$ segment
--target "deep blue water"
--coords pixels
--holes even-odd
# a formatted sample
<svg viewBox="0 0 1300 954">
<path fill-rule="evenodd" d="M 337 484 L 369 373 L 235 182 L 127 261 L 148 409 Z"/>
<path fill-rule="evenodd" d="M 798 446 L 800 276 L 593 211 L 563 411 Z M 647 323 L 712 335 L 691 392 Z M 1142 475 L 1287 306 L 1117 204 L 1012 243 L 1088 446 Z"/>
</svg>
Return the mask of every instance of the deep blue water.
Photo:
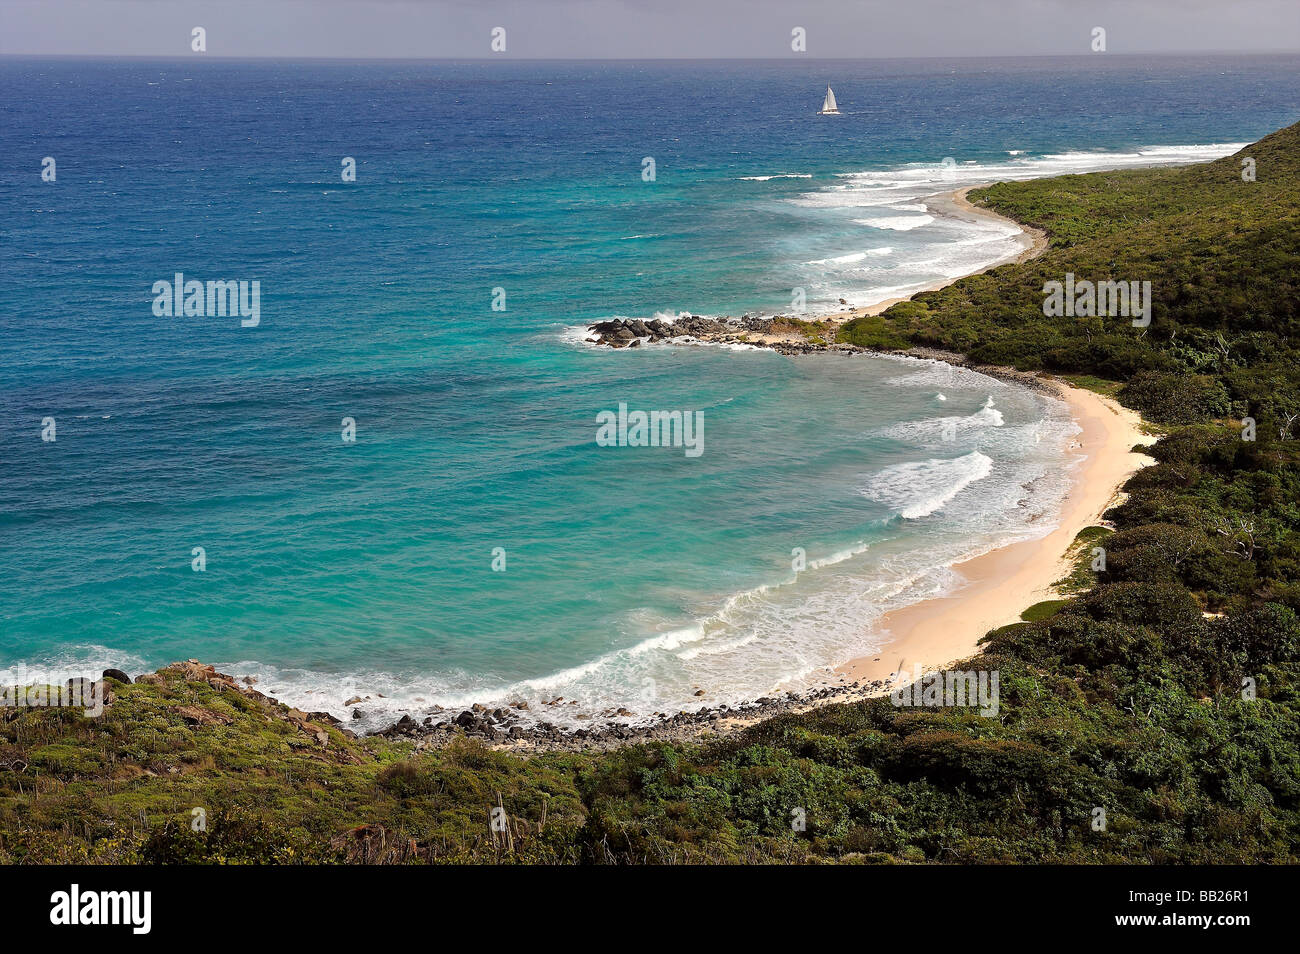
<svg viewBox="0 0 1300 954">
<path fill-rule="evenodd" d="M 0 664 L 152 667 L 189 656 L 259 674 L 263 687 L 336 707 L 356 686 L 408 704 L 559 692 L 594 709 L 640 694 L 643 709 L 679 707 L 703 684 L 716 700 L 764 692 L 776 682 L 873 648 L 870 620 L 889 604 L 943 589 L 952 559 L 1027 532 L 1029 516 L 1050 512 L 1063 486 L 1040 476 L 1060 474 L 1067 425 L 1039 399 L 978 377 L 885 359 L 788 359 L 768 353 L 679 348 L 613 353 L 582 346 L 578 325 L 611 314 L 783 312 L 800 286 L 812 311 L 873 300 L 995 260 L 1009 236 L 927 215 L 923 197 L 971 181 L 1216 156 L 1297 119 L 1298 57 L 1132 59 L 1107 55 L 1074 59 L 844 62 L 351 64 L 0 59 Z M 156 317 L 152 285 L 179 272 L 189 278 L 261 281 L 261 325 L 244 329 L 235 317 Z M 595 414 L 618 406 L 703 412 L 705 450 L 597 447 Z M 815 117 L 826 83 L 833 84 L 844 116 Z M 964 422 L 956 446 L 933 435 L 945 417 Z M 823 562 L 792 580 L 791 549 Z M 354 156 L 358 180 L 342 182 L 340 161 Z M 342 442 L 342 418 L 357 420 L 357 442 Z M 193 547 L 206 548 L 206 572 L 191 570 Z M 41 181 L 45 156 L 57 161 L 57 181 Z M 56 419 L 57 440 L 41 441 L 43 418 Z M 493 288 L 505 289 L 506 311 L 492 310 Z M 655 181 L 642 181 L 643 158 L 654 157 Z"/>
</svg>

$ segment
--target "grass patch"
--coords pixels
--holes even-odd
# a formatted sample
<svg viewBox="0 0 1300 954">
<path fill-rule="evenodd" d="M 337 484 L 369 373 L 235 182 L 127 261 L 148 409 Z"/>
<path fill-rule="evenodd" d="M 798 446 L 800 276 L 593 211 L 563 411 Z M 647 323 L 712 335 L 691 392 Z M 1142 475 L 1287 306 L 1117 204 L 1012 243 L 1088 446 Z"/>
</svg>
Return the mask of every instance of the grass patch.
<svg viewBox="0 0 1300 954">
<path fill-rule="evenodd" d="M 1095 548 L 1103 546 L 1106 539 L 1113 531 L 1107 528 L 1098 526 L 1089 526 L 1080 531 L 1072 542 L 1065 556 L 1073 563 L 1071 572 L 1053 584 L 1053 589 L 1063 595 L 1074 595 L 1087 590 L 1096 583 L 1097 577 L 1092 568 L 1095 557 L 1094 552 Z"/>
<path fill-rule="evenodd" d="M 1022 612 L 1021 619 L 1027 622 L 1037 622 L 1052 617 L 1071 601 L 1067 599 L 1044 601 L 1034 604 Z"/>
</svg>

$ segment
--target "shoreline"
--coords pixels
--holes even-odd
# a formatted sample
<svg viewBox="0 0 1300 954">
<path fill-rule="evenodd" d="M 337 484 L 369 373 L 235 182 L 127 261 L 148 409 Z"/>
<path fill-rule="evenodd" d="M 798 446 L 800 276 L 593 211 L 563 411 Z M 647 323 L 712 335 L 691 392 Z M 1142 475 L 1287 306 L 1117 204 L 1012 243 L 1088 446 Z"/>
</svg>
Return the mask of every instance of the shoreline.
<svg viewBox="0 0 1300 954">
<path fill-rule="evenodd" d="M 1131 449 L 1155 443 L 1139 414 L 1106 397 L 1050 375 L 1027 375 L 1014 369 L 971 365 L 958 355 L 917 354 L 912 356 L 939 359 L 1023 384 L 1032 376 L 1034 386 L 1064 401 L 1081 432 L 1073 438 L 1082 454 L 1072 465 L 1071 484 L 1055 527 L 1043 537 L 1007 544 L 949 566 L 964 580 L 950 593 L 901 606 L 872 623 L 873 631 L 895 636 L 872 654 L 826 668 L 820 688 L 770 710 L 737 713 L 712 723 L 711 730 L 726 733 L 739 731 L 782 712 L 805 712 L 831 703 L 851 703 L 884 696 L 920 673 L 946 670 L 981 653 L 979 642 L 990 631 L 1021 620 L 1021 613 L 1040 602 L 1072 596 L 1054 587 L 1074 570 L 1072 547 L 1079 533 L 1088 527 L 1105 526 L 1102 515 L 1124 498 L 1122 487 L 1134 473 L 1156 461 Z"/>
<path fill-rule="evenodd" d="M 1071 419 L 1081 430 L 1072 440 L 1079 455 L 1068 462 L 1070 485 L 1052 529 L 1042 537 L 1011 543 L 950 565 L 964 581 L 952 592 L 905 605 L 884 615 L 872 625 L 873 630 L 893 637 L 874 653 L 825 667 L 802 692 L 778 687 L 765 696 L 729 705 L 709 706 L 637 724 L 595 722 L 576 731 L 547 724 L 512 725 L 513 713 L 476 706 L 463 712 L 445 711 L 446 721 L 422 725 L 409 718 L 374 734 L 412 738 L 418 748 L 444 745 L 463 734 L 485 737 L 493 747 L 518 752 L 608 750 L 651 741 L 685 742 L 730 735 L 778 715 L 806 712 L 826 705 L 852 703 L 885 696 L 900 684 L 899 671 L 910 681 L 918 668 L 922 673 L 946 669 L 981 652 L 979 641 L 991 630 L 1020 620 L 1022 612 L 1043 600 L 1068 598 L 1054 589 L 1075 568 L 1071 549 L 1081 530 L 1103 524 L 1103 513 L 1122 500 L 1122 487 L 1135 472 L 1155 461 L 1132 448 L 1155 443 L 1139 414 L 1102 395 L 1052 376 L 971 363 L 961 355 L 915 348 L 900 355 L 917 359 L 944 361 L 1045 393 L 1066 403 Z M 833 354 L 839 349 L 824 347 L 816 351 Z M 853 348 L 854 353 L 879 353 Z"/>
<path fill-rule="evenodd" d="M 1033 388 L 1064 401 L 1080 431 L 1073 439 L 1082 455 L 1069 462 L 1070 486 L 1052 530 L 1040 538 L 1006 544 L 950 566 L 964 581 L 949 593 L 902 606 L 877 620 L 871 629 L 893 637 L 873 654 L 826 667 L 803 692 L 777 689 L 762 697 L 728 705 L 708 706 L 636 724 L 593 721 L 579 729 L 554 727 L 539 710 L 527 722 L 509 707 L 472 706 L 464 710 L 440 708 L 437 716 L 420 722 L 408 715 L 388 727 L 365 734 L 412 740 L 417 750 L 440 747 L 464 735 L 484 739 L 492 748 L 522 753 L 555 751 L 605 751 L 651 741 L 687 742 L 732 734 L 779 715 L 806 712 L 826 705 L 858 702 L 886 695 L 899 685 L 900 668 L 909 682 L 915 673 L 942 670 L 980 653 L 979 640 L 1000 626 L 1019 621 L 1021 613 L 1041 600 L 1066 598 L 1053 587 L 1074 569 L 1070 551 L 1080 530 L 1101 524 L 1103 513 L 1121 499 L 1123 483 L 1154 460 L 1131 449 L 1154 442 L 1140 416 L 1111 399 L 1058 378 L 968 363 L 960 355 L 916 350 L 909 357 L 945 361 Z"/>
</svg>

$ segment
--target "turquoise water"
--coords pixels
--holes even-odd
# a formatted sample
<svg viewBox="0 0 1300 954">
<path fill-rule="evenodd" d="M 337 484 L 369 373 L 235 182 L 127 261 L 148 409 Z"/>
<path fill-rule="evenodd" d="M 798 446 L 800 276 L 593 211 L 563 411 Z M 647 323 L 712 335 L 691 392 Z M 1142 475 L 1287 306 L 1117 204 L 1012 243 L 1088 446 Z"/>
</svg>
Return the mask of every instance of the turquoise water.
<svg viewBox="0 0 1300 954">
<path fill-rule="evenodd" d="M 112 664 L 136 671 L 195 656 L 314 709 L 382 691 L 388 711 L 562 694 L 592 713 L 623 704 L 640 715 L 710 702 L 752 698 L 880 645 L 870 622 L 887 608 L 953 587 L 950 562 L 1006 541 L 1045 532 L 1064 492 L 1070 428 L 1059 405 L 992 380 L 930 363 L 865 357 L 791 359 L 760 351 L 678 347 L 612 352 L 583 345 L 583 323 L 612 315 L 789 311 L 793 288 L 804 288 L 810 311 L 879 300 L 997 259 L 1011 247 L 1011 230 L 946 220 L 926 209 L 925 196 L 975 181 L 1219 156 L 1295 118 L 1296 58 L 1109 60 L 725 64 L 378 64 L 0 61 L 4 116 L 0 128 L 0 322 L 0 664 L 78 670 Z M 157 317 L 152 286 L 174 276 L 261 281 L 259 326 L 226 317 Z M 619 407 L 700 413 L 704 449 L 598 446 L 596 414 Z M 846 114 L 835 121 L 812 116 L 829 81 Z M 343 156 L 357 159 L 357 181 L 341 181 Z M 57 181 L 40 180 L 44 156 L 56 158 Z M 56 419 L 56 441 L 41 441 L 43 418 Z M 342 419 L 356 420 L 356 442 L 342 440 Z M 641 178 L 645 156 L 656 158 L 655 182 Z M 205 548 L 206 570 L 192 570 L 193 548 Z"/>
</svg>

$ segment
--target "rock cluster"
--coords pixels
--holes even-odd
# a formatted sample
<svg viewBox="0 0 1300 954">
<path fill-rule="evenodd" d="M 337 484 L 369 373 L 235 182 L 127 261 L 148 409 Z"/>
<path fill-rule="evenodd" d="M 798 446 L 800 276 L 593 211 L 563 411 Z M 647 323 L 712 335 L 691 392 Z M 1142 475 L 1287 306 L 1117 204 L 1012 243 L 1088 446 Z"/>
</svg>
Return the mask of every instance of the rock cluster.
<svg viewBox="0 0 1300 954">
<path fill-rule="evenodd" d="M 638 347 L 645 343 L 658 343 L 679 339 L 683 341 L 729 344 L 745 344 L 762 347 L 787 355 L 808 354 L 829 351 L 858 352 L 864 350 L 851 345 L 828 343 L 834 341 L 836 330 L 832 322 L 820 327 L 801 321 L 797 323 L 783 315 L 772 317 L 751 316 L 712 318 L 695 315 L 684 315 L 674 321 L 630 319 L 613 319 L 589 325 L 593 343 L 614 348 Z"/>
<path fill-rule="evenodd" d="M 671 323 L 656 318 L 647 322 L 640 319 L 613 319 L 596 323 L 589 327 L 598 337 L 598 343 L 617 348 L 638 346 L 644 341 L 656 342 L 677 337 L 703 337 L 734 332 L 736 327 L 723 320 L 693 316 L 683 316 Z"/>
<path fill-rule="evenodd" d="M 532 750 L 606 750 L 648 740 L 687 741 L 705 732 L 724 733 L 784 712 L 796 711 L 834 702 L 848 702 L 883 693 L 889 686 L 883 681 L 820 688 L 801 693 L 788 693 L 775 697 L 764 697 L 734 706 L 722 705 L 673 714 L 656 713 L 653 718 L 636 724 L 613 721 L 613 717 L 634 715 L 626 709 L 612 709 L 601 714 L 601 720 L 580 728 L 562 727 L 543 719 L 530 720 L 519 715 L 526 703 L 513 703 L 507 708 L 490 709 L 478 704 L 462 711 L 442 710 L 420 722 L 408 715 L 392 726 L 375 733 L 386 737 L 403 737 L 415 740 L 417 748 L 438 747 L 460 736 L 478 737 L 501 748 Z M 573 700 L 550 699 L 545 705 L 577 705 Z"/>
</svg>

